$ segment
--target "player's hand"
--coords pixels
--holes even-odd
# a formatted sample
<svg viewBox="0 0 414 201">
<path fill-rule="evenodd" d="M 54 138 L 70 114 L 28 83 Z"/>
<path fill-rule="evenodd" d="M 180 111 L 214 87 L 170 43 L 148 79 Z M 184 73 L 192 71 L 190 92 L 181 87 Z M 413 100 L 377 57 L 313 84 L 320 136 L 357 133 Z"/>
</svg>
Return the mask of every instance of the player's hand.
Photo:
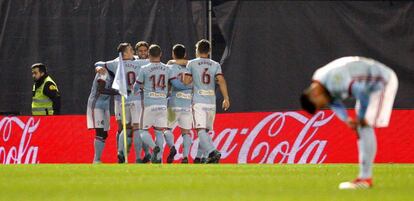
<svg viewBox="0 0 414 201">
<path fill-rule="evenodd" d="M 362 127 L 368 126 L 368 124 L 366 120 L 364 119 L 360 120 L 359 120 L 358 124 Z"/>
<path fill-rule="evenodd" d="M 98 67 L 95 68 L 96 73 L 103 74 L 107 73 L 106 72 L 106 69 L 103 67 L 98 66 Z"/>
<path fill-rule="evenodd" d="M 358 123 L 355 119 L 351 118 L 348 118 L 346 123 L 348 127 L 349 127 L 354 130 L 356 130 L 358 125 Z"/>
<path fill-rule="evenodd" d="M 227 111 L 230 106 L 230 102 L 229 99 L 224 99 L 222 103 L 222 109 L 225 111 Z"/>
</svg>

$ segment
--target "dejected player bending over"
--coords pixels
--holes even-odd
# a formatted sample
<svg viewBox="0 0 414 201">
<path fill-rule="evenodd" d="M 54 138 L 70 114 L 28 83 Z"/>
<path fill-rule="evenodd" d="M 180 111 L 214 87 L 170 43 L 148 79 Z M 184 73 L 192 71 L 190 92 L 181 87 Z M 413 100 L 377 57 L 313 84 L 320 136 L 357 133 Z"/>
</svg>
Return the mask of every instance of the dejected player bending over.
<svg viewBox="0 0 414 201">
<path fill-rule="evenodd" d="M 344 57 L 333 61 L 325 66 L 319 69 L 314 73 L 310 87 L 305 90 L 300 99 L 303 109 L 312 114 L 318 110 L 328 106 L 336 113 L 337 117 L 343 121 L 358 134 L 358 140 L 359 160 L 360 168 L 358 178 L 351 182 L 344 182 L 339 185 L 339 189 L 353 189 L 368 188 L 372 187 L 372 167 L 376 152 L 376 137 L 373 128 L 384 127 L 388 126 L 394 100 L 398 86 L 398 80 L 396 75 L 390 68 L 379 62 L 374 60 L 362 57 Z M 342 101 L 343 100 L 351 97 L 356 99 L 356 111 L 357 115 L 356 119 L 349 117 Z"/>
</svg>

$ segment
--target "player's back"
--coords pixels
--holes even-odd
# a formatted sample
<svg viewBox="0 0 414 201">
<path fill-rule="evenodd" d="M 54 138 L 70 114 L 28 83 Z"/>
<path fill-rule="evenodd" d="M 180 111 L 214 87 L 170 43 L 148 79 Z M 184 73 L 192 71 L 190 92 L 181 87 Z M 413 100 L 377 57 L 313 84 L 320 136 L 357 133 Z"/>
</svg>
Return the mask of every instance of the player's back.
<svg viewBox="0 0 414 201">
<path fill-rule="evenodd" d="M 169 101 L 169 107 L 189 107 L 191 106 L 192 94 L 192 88 L 193 84 L 188 84 L 189 89 L 179 89 L 173 86 L 171 88 L 171 97 Z M 180 81 L 184 78 L 185 74 L 189 73 L 188 68 L 187 70 L 186 66 L 182 66 L 177 64 L 173 64 L 169 66 L 170 68 L 171 73 L 170 74 L 171 78 L 170 79 L 174 78 Z"/>
<path fill-rule="evenodd" d="M 342 98 L 346 98 L 349 94 L 349 87 L 351 83 L 356 81 L 365 82 L 368 88 L 375 84 L 379 82 L 385 82 L 389 79 L 390 73 L 392 70 L 383 64 L 379 62 L 372 59 L 361 57 L 343 57 L 329 63 L 315 72 L 313 79 L 322 83 L 334 96 L 338 96 Z"/>
<path fill-rule="evenodd" d="M 141 69 L 138 80 L 139 83 L 144 83 L 143 87 L 144 99 L 144 106 L 155 105 L 167 105 L 168 82 L 169 78 L 169 73 L 170 73 L 169 69 L 165 64 L 161 63 L 150 63 L 150 64 L 143 66 Z"/>
<path fill-rule="evenodd" d="M 146 65 L 149 64 L 149 60 L 133 59 L 135 60 L 125 60 L 124 63 L 124 67 L 126 78 L 127 87 L 128 91 L 128 97 L 126 101 L 128 102 L 129 101 L 137 100 L 141 99 L 141 94 L 135 94 L 131 93 L 133 90 L 133 86 L 135 83 L 139 75 L 141 68 Z"/>
<path fill-rule="evenodd" d="M 105 83 L 105 88 L 110 88 L 112 84 L 113 78 L 108 74 L 110 73 L 105 73 L 104 75 L 97 73 L 93 81 L 90 94 L 88 100 L 88 107 L 93 107 L 105 109 L 109 109 L 110 97 L 110 95 L 104 94 L 99 93 L 99 85 L 98 81 L 104 81 Z"/>
<path fill-rule="evenodd" d="M 192 60 L 187 64 L 187 68 L 189 72 L 192 76 L 193 82 L 193 103 L 198 103 L 215 104 L 215 77 L 222 74 L 221 67 L 218 63 L 210 59 L 206 58 L 197 58 Z"/>
</svg>

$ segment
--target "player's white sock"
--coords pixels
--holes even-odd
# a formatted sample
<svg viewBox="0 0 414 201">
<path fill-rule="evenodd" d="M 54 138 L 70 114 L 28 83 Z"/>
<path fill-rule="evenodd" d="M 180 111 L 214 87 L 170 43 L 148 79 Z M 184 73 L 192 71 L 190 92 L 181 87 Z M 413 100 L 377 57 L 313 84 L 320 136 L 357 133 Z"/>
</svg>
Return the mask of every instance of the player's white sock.
<svg viewBox="0 0 414 201">
<path fill-rule="evenodd" d="M 100 162 L 101 161 L 101 157 L 103 150 L 103 149 L 105 145 L 105 140 L 104 140 L 99 137 L 95 137 L 94 144 L 94 152 L 95 150 L 94 159 L 95 164 L 96 162 Z"/>
<path fill-rule="evenodd" d="M 364 126 L 366 127 L 358 127 L 359 138 L 358 142 L 359 154 L 359 160 L 360 170 L 358 178 L 371 178 L 372 176 L 372 168 L 376 153 L 377 144 L 376 139 L 375 133 L 373 128 L 368 126 Z"/>
<path fill-rule="evenodd" d="M 163 151 L 164 139 L 164 135 L 162 130 L 155 130 L 155 132 L 156 138 L 155 143 L 160 149 L 160 151 L 157 155 L 157 160 L 161 160 L 162 158 Z"/>
<path fill-rule="evenodd" d="M 189 155 L 190 148 L 192 143 L 191 141 L 191 137 L 190 134 L 182 134 L 183 140 L 183 157 L 188 157 Z"/>
<path fill-rule="evenodd" d="M 209 137 L 206 131 L 204 130 L 200 130 L 198 133 L 199 138 L 200 142 L 199 147 L 200 145 L 203 151 L 204 149 L 204 153 L 206 153 L 207 155 L 213 151 L 215 150 L 215 149 L 212 143 L 210 143 Z"/>
<path fill-rule="evenodd" d="M 167 131 L 166 129 L 164 136 L 165 134 L 165 139 L 166 143 L 168 146 L 170 148 L 174 146 L 174 137 L 171 130 L 169 128 Z"/>
<path fill-rule="evenodd" d="M 156 146 L 151 136 L 148 131 L 149 130 L 143 130 L 141 133 L 141 138 L 144 144 L 145 144 L 151 148 L 152 149 Z"/>
<path fill-rule="evenodd" d="M 141 159 L 141 155 L 143 143 L 141 138 L 141 134 L 142 130 L 134 130 L 133 137 L 133 141 L 136 157 L 136 162 L 139 159 Z"/>
</svg>

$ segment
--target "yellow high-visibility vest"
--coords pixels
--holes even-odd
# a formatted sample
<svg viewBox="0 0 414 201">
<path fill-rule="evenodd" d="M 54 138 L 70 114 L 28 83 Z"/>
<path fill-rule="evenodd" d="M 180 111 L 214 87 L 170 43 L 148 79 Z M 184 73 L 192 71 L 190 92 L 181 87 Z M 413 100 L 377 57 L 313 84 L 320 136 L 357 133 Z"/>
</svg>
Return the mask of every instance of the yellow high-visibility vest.
<svg viewBox="0 0 414 201">
<path fill-rule="evenodd" d="M 43 94 L 44 87 L 46 82 L 51 82 L 56 86 L 56 90 L 58 90 L 57 87 L 56 83 L 49 77 L 51 76 L 47 76 L 40 87 L 36 89 L 34 83 L 33 87 L 33 91 L 35 91 L 35 95 L 33 96 L 32 105 L 32 115 L 52 115 L 54 114 L 53 107 L 53 103 L 50 98 Z"/>
</svg>

